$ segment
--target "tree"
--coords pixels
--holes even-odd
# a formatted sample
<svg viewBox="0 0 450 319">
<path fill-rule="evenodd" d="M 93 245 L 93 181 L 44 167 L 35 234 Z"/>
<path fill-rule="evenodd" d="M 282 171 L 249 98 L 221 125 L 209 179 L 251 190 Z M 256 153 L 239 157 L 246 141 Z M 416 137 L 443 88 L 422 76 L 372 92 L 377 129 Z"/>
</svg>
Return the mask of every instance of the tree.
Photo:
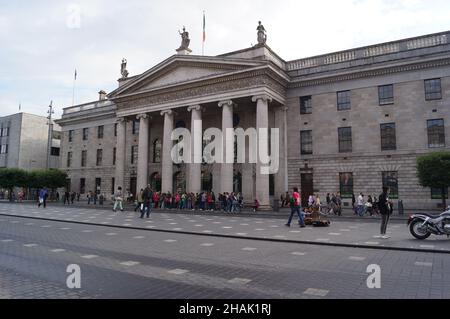
<svg viewBox="0 0 450 319">
<path fill-rule="evenodd" d="M 60 170 L 54 169 L 47 170 L 35 170 L 30 173 L 29 186 L 33 188 L 41 188 L 46 187 L 53 190 L 66 185 L 66 181 L 68 177 L 66 173 Z"/>
<path fill-rule="evenodd" d="M 443 207 L 446 208 L 446 191 L 450 185 L 450 152 L 436 152 L 417 158 L 417 164 L 418 176 L 420 184 L 425 187 L 437 188 L 441 189 Z"/>
<path fill-rule="evenodd" d="M 27 171 L 21 169 L 15 168 L 2 168 L 0 171 L 0 187 L 8 189 L 9 193 L 9 200 L 12 201 L 12 195 L 14 187 L 23 187 L 27 186 L 29 180 Z"/>
</svg>

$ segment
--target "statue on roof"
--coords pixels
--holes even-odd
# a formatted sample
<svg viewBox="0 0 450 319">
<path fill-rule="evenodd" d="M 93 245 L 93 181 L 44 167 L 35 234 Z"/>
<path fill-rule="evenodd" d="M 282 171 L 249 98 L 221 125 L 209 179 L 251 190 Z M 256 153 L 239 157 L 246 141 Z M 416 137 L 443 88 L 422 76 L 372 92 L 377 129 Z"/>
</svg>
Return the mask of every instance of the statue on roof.
<svg viewBox="0 0 450 319">
<path fill-rule="evenodd" d="M 180 36 L 181 34 L 182 41 L 181 45 L 179 49 L 177 49 L 177 51 L 184 50 L 190 50 L 189 47 L 190 41 L 189 37 L 189 33 L 186 30 L 184 26 L 183 27 L 183 32 L 181 32 L 179 31 Z"/>
<path fill-rule="evenodd" d="M 121 66 L 121 71 L 122 79 L 124 79 L 128 77 L 129 73 L 126 68 L 127 62 L 128 61 L 124 58 L 123 58 Z"/>
<path fill-rule="evenodd" d="M 266 43 L 267 39 L 266 31 L 264 27 L 261 23 L 261 21 L 259 21 L 259 24 L 257 28 L 257 37 L 258 45 L 264 45 Z"/>
</svg>

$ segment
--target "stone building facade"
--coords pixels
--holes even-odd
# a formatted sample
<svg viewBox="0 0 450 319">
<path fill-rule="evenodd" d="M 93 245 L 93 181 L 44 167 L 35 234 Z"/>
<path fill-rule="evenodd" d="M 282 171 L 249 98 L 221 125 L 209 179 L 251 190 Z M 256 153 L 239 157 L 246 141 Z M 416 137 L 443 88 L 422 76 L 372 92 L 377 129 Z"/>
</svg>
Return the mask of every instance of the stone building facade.
<svg viewBox="0 0 450 319">
<path fill-rule="evenodd" d="M 119 87 L 107 95 L 102 90 L 98 101 L 66 108 L 59 123 L 63 132 L 61 166 L 69 172 L 72 190 L 84 192 L 92 190 L 110 194 L 119 184 L 132 193 L 149 182 L 153 188 L 164 192 L 212 190 L 217 193 L 241 190 L 247 203 L 256 198 L 267 208 L 273 199 L 295 186 L 301 188 L 304 200 L 311 193 L 319 194 L 324 202 L 327 193 L 341 192 L 348 206 L 350 193 L 378 194 L 384 184 L 391 187 L 394 198 L 403 200 L 405 208 L 436 209 L 441 200 L 432 190 L 419 186 L 415 167 L 416 157 L 436 150 L 450 150 L 450 31 L 424 36 L 292 61 L 284 61 L 263 42 L 250 48 L 213 57 L 181 54 L 174 55 L 142 74 L 119 79 Z M 269 176 L 260 173 L 260 164 L 173 164 L 169 154 L 173 144 L 169 135 L 175 127 L 190 128 L 194 120 L 200 120 L 203 128 L 280 128 L 280 166 L 277 173 Z"/>
</svg>

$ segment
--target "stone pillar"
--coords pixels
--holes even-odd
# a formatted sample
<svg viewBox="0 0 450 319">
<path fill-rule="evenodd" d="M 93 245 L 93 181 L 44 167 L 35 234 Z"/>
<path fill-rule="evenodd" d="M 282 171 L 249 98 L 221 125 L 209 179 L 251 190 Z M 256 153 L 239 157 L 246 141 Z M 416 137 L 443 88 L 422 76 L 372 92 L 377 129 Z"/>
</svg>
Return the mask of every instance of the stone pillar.
<svg viewBox="0 0 450 319">
<path fill-rule="evenodd" d="M 162 158 L 162 192 L 165 193 L 169 192 L 172 193 L 173 189 L 173 162 L 171 156 L 171 151 L 173 146 L 173 142 L 171 138 L 171 135 L 174 128 L 174 116 L 172 110 L 166 110 L 161 112 L 161 115 L 164 116 L 164 131 L 163 135 Z"/>
<path fill-rule="evenodd" d="M 126 118 L 119 118 L 117 124 L 117 134 L 116 157 L 115 180 L 115 191 L 120 186 L 124 191 L 125 187 L 125 172 L 126 150 Z"/>
<path fill-rule="evenodd" d="M 187 108 L 190 113 L 191 111 L 191 163 L 187 165 L 189 165 L 189 185 L 188 192 L 199 193 L 201 192 L 201 166 L 203 151 L 203 147 L 202 114 L 202 110 L 200 105 L 192 106 Z"/>
<path fill-rule="evenodd" d="M 280 198 L 280 195 L 285 193 L 288 189 L 287 161 L 287 113 L 288 107 L 283 106 L 276 109 L 275 116 L 275 127 L 279 129 L 279 152 L 279 169 L 275 176 L 275 198 Z"/>
<path fill-rule="evenodd" d="M 222 108 L 222 122 L 223 144 L 223 162 L 221 165 L 221 177 L 220 175 L 221 183 L 221 187 L 220 191 L 221 193 L 233 191 L 233 163 L 226 163 L 226 160 L 228 152 L 232 152 L 232 156 L 234 157 L 234 139 L 226 139 L 226 132 L 227 128 L 233 128 L 233 106 L 234 104 L 231 100 L 219 102 L 219 106 Z"/>
<path fill-rule="evenodd" d="M 258 158 L 256 166 L 256 197 L 260 204 L 260 209 L 265 210 L 271 209 L 270 203 L 269 186 L 269 174 L 261 174 L 261 167 L 267 165 L 263 165 L 260 161 L 259 151 L 262 146 L 265 151 L 267 155 L 268 145 L 268 140 L 262 140 L 260 134 L 260 129 L 268 129 L 269 125 L 268 118 L 269 118 L 268 107 L 269 103 L 273 100 L 269 96 L 265 95 L 258 96 L 253 96 L 252 101 L 257 103 L 256 112 L 256 128 L 258 132 Z"/>
<path fill-rule="evenodd" d="M 149 118 L 148 114 L 141 114 L 136 117 L 140 121 L 139 138 L 138 155 L 137 178 L 137 193 L 141 189 L 145 189 L 148 183 L 148 178 L 149 146 Z"/>
</svg>

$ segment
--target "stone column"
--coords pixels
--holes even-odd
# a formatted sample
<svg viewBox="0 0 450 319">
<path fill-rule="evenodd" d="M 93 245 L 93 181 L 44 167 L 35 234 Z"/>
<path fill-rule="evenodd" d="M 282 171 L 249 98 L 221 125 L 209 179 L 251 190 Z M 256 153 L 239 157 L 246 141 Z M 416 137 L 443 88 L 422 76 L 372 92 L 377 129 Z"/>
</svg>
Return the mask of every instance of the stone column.
<svg viewBox="0 0 450 319">
<path fill-rule="evenodd" d="M 116 157 L 115 180 L 115 191 L 120 186 L 124 191 L 125 187 L 125 176 L 126 142 L 126 118 L 119 118 L 117 124 L 117 134 Z"/>
<path fill-rule="evenodd" d="M 162 158 L 162 193 L 173 192 L 173 162 L 171 156 L 171 151 L 173 146 L 173 142 L 171 138 L 171 135 L 174 128 L 174 116 L 172 110 L 166 110 L 161 112 L 161 115 L 164 116 L 164 131 L 163 135 Z"/>
<path fill-rule="evenodd" d="M 234 104 L 231 100 L 219 102 L 219 105 L 222 109 L 222 122 L 223 144 L 223 162 L 221 165 L 221 177 L 220 175 L 221 183 L 221 187 L 220 191 L 221 193 L 233 191 L 233 163 L 226 163 L 226 160 L 228 152 L 232 152 L 232 157 L 234 157 L 234 139 L 226 139 L 226 132 L 227 128 L 233 128 L 233 106 Z"/>
<path fill-rule="evenodd" d="M 188 111 L 191 112 L 191 162 L 189 165 L 189 187 L 188 191 L 195 193 L 201 193 L 201 166 L 203 151 L 203 142 L 202 119 L 202 110 L 200 105 L 196 105 L 188 107 Z"/>
<path fill-rule="evenodd" d="M 287 113 L 288 107 L 282 106 L 277 108 L 275 114 L 275 127 L 279 129 L 279 165 L 279 169 L 275 176 L 275 194 L 276 198 L 280 198 L 280 195 L 285 193 L 288 189 L 287 170 Z"/>
<path fill-rule="evenodd" d="M 261 174 L 261 167 L 268 165 L 264 165 L 260 162 L 260 158 L 259 151 L 261 146 L 267 155 L 268 147 L 268 140 L 262 140 L 260 134 L 260 129 L 268 129 L 269 125 L 268 118 L 269 118 L 268 107 L 269 103 L 273 100 L 269 96 L 265 95 L 258 96 L 253 96 L 252 101 L 257 103 L 256 112 L 256 128 L 258 132 L 258 158 L 256 166 L 256 197 L 260 204 L 261 209 L 264 210 L 271 209 L 270 203 L 269 186 L 269 174 Z"/>
<path fill-rule="evenodd" d="M 145 189 L 148 183 L 148 168 L 149 156 L 148 158 L 149 152 L 149 118 L 148 114 L 141 114 L 136 117 L 140 121 L 139 138 L 138 155 L 137 178 L 137 193 L 141 189 Z"/>
</svg>

